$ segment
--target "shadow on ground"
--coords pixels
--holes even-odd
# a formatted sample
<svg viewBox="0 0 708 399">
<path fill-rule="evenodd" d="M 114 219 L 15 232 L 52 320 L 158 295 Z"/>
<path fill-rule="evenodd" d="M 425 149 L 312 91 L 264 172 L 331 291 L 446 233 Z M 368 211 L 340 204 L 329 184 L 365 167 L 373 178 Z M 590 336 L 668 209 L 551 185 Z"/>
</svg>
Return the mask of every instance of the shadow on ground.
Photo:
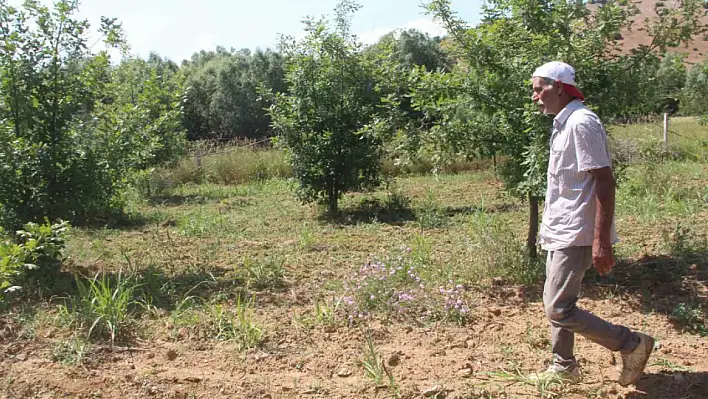
<svg viewBox="0 0 708 399">
<path fill-rule="evenodd" d="M 90 217 L 79 220 L 72 220 L 72 226 L 93 229 L 107 229 L 130 230 L 139 230 L 150 224 L 156 223 L 162 221 L 162 217 L 156 213 L 144 214 L 121 213 L 111 214 Z"/>
<path fill-rule="evenodd" d="M 658 373 L 644 375 L 636 384 L 637 391 L 628 393 L 623 397 L 626 399 L 704 399 L 708 398 L 708 372 L 680 371 L 666 371 Z"/>
<path fill-rule="evenodd" d="M 600 277 L 593 269 L 587 273 L 586 279 L 589 284 L 584 296 L 594 299 L 603 299 L 619 295 L 635 310 L 641 312 L 653 312 L 667 315 L 678 331 L 708 334 L 708 327 L 705 322 L 708 310 L 708 250 L 698 251 L 687 251 L 670 255 L 646 256 L 636 260 L 619 260 L 610 276 Z"/>
<path fill-rule="evenodd" d="M 445 214 L 450 217 L 453 217 L 459 215 L 463 215 L 481 213 L 487 213 L 491 214 L 496 213 L 504 213 L 518 211 L 521 205 L 517 204 L 514 204 L 507 203 L 503 204 L 483 207 L 481 206 L 471 206 L 453 207 L 449 207 L 445 209 Z"/>
<path fill-rule="evenodd" d="M 419 221 L 420 214 L 426 211 L 413 208 L 408 200 L 381 200 L 377 198 L 367 198 L 354 205 L 342 209 L 335 215 L 324 213 L 320 216 L 320 220 L 345 225 L 353 225 L 378 222 L 393 225 L 402 225 L 408 222 Z M 460 215 L 466 215 L 480 213 L 503 213 L 517 211 L 520 205 L 514 204 L 503 204 L 495 206 L 474 206 L 444 207 L 427 211 L 436 213 L 438 217 L 450 218 Z"/>
<path fill-rule="evenodd" d="M 157 205 L 162 206 L 178 206 L 188 204 L 200 205 L 202 204 L 219 202 L 219 198 L 211 198 L 199 195 L 163 195 L 161 196 L 156 196 L 150 197 L 148 201 L 150 205 L 155 206 Z"/>
<path fill-rule="evenodd" d="M 402 225 L 408 222 L 418 220 L 414 211 L 407 202 L 398 202 L 386 200 L 381 200 L 377 198 L 367 198 L 354 205 L 341 209 L 336 214 L 324 213 L 319 216 L 319 220 L 331 223 L 343 225 L 356 225 L 364 223 L 371 223 L 378 222 L 393 225 Z"/>
</svg>

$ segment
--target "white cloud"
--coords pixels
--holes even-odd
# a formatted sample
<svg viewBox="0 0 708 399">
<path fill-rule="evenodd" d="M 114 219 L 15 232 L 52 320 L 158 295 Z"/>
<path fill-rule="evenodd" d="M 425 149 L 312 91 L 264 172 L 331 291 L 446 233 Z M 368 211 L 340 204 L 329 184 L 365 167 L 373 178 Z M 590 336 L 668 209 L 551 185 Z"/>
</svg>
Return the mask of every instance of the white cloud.
<svg viewBox="0 0 708 399">
<path fill-rule="evenodd" d="M 428 18 L 421 18 L 409 22 L 403 25 L 395 27 L 388 27 L 378 28 L 359 34 L 359 39 L 363 44 L 368 45 L 376 43 L 381 37 L 395 30 L 400 30 L 415 29 L 433 36 L 442 36 L 446 34 L 446 30 L 438 23 Z"/>
</svg>

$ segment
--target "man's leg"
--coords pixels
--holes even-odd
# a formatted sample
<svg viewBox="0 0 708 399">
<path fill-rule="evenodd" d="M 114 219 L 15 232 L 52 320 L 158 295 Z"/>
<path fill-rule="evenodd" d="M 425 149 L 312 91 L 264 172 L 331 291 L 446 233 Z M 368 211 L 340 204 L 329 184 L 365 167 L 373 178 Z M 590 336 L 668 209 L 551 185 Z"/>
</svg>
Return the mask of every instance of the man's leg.
<svg viewBox="0 0 708 399">
<path fill-rule="evenodd" d="M 627 328 L 623 326 L 613 325 L 586 311 L 578 308 L 576 304 L 580 293 L 582 280 L 586 271 L 592 264 L 592 247 L 572 247 L 550 252 L 547 265 L 547 273 L 544 291 L 544 305 L 546 314 L 552 324 L 553 352 L 559 363 L 573 364 L 574 360 L 573 352 L 574 338 L 574 333 L 578 333 L 610 350 L 625 353 L 631 353 L 639 343 L 638 337 Z"/>
<path fill-rule="evenodd" d="M 567 368 L 575 365 L 575 360 L 573 352 L 574 346 L 574 333 L 559 326 L 551 322 L 552 352 L 554 356 L 554 363 Z M 552 282 L 555 274 L 553 264 L 554 252 L 549 250 L 546 265 L 546 280 L 544 285 L 543 300 L 545 309 L 548 309 L 548 304 L 556 294 L 556 288 Z"/>
</svg>

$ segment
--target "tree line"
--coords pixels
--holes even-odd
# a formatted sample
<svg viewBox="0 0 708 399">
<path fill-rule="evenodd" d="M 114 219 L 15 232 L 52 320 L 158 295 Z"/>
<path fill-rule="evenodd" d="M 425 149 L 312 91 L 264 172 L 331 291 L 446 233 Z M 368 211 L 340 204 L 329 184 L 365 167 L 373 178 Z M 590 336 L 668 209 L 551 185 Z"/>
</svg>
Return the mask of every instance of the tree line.
<svg viewBox="0 0 708 399">
<path fill-rule="evenodd" d="M 457 16 L 447 0 L 429 0 L 424 9 L 444 23 L 448 35 L 436 38 L 415 30 L 391 32 L 372 45 L 363 46 L 349 28 L 359 5 L 349 0 L 340 1 L 331 19 L 305 19 L 305 38 L 283 37 L 277 50 L 203 50 L 179 64 L 153 53 L 146 59 L 131 57 L 119 21 L 103 17 L 99 28 L 107 49 L 120 49 L 124 56 L 119 62 L 111 59 L 108 50 L 94 52 L 88 40 L 89 22 L 75 17 L 78 1 L 62 0 L 50 8 L 31 0 L 16 8 L 0 0 L 0 224 L 8 230 L 40 218 L 100 221 L 120 213 L 126 202 L 126 188 L 136 184 L 156 166 L 173 163 L 183 155 L 188 140 L 276 137 L 275 144 L 288 150 L 304 201 L 320 201 L 335 213 L 342 193 L 379 185 L 381 157 L 393 157 L 404 164 L 426 156 L 440 166 L 459 158 L 504 157 L 500 172 L 510 192 L 527 199 L 535 216 L 543 186 L 549 121 L 531 107 L 529 79 L 533 68 L 548 60 L 561 59 L 575 65 L 589 105 L 607 120 L 629 120 L 670 110 L 689 115 L 708 114 L 708 61 L 687 68 L 679 49 L 706 30 L 700 21 L 705 12 L 704 0 L 684 0 L 680 9 L 657 3 L 656 16 L 645 22 L 652 42 L 627 52 L 621 49 L 618 34 L 630 26 L 638 11 L 630 2 L 607 0 L 593 13 L 580 2 L 557 0 L 490 0 L 482 11 L 482 22 L 472 27 Z M 535 234 L 531 220 L 529 239 Z"/>
</svg>

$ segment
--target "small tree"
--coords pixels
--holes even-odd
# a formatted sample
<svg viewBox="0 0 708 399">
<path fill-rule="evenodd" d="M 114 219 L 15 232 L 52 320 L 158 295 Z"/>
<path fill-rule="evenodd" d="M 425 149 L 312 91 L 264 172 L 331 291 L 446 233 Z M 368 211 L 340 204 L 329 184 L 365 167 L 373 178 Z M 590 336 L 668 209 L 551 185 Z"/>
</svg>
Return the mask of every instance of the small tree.
<svg viewBox="0 0 708 399">
<path fill-rule="evenodd" d="M 680 8 L 672 9 L 657 5 L 657 19 L 647 22 L 652 41 L 624 56 L 616 39 L 620 31 L 629 27 L 637 8 L 622 1 L 607 1 L 593 11 L 581 2 L 571 2 L 564 0 L 489 0 L 484 10 L 482 22 L 472 29 L 451 10 L 449 0 L 431 0 L 427 6 L 428 11 L 441 20 L 454 40 L 464 63 L 460 63 L 456 72 L 465 74 L 459 79 L 428 75 L 416 94 L 418 107 L 435 111 L 465 106 L 481 114 L 479 129 L 474 128 L 475 120 L 458 121 L 451 120 L 454 114 L 446 113 L 438 124 L 440 149 L 461 148 L 459 144 L 466 142 L 500 151 L 508 158 L 501 171 L 508 191 L 529 199 L 530 215 L 527 243 L 530 256 L 536 257 L 536 237 L 538 232 L 539 202 L 545 187 L 546 153 L 551 120 L 540 115 L 531 103 L 530 76 L 535 68 L 545 62 L 558 59 L 567 61 L 577 69 L 581 85 L 587 92 L 587 102 L 604 118 L 620 115 L 636 105 L 637 87 L 631 83 L 641 83 L 641 79 L 627 79 L 633 75 L 642 77 L 641 70 L 647 60 L 654 61 L 658 52 L 691 40 L 702 28 L 699 20 L 702 13 L 697 0 L 684 0 Z M 435 80 L 457 82 L 452 90 Z M 464 129 L 449 129 L 466 123 L 473 125 Z M 490 128 L 489 121 L 497 125 Z"/>
<path fill-rule="evenodd" d="M 186 79 L 185 86 L 187 90 L 183 124 L 188 131 L 188 137 L 192 139 L 245 137 L 250 138 L 261 138 L 270 134 L 270 119 L 265 109 L 268 104 L 264 103 L 258 93 L 259 84 L 275 92 L 284 92 L 284 72 L 282 56 L 269 50 L 265 52 L 258 50 L 252 53 L 248 50 L 233 51 L 229 52 L 220 48 L 215 52 L 206 52 L 193 55 L 193 61 L 186 63 L 183 68 Z"/>
<path fill-rule="evenodd" d="M 687 114 L 696 115 L 701 115 L 704 121 L 708 122 L 708 59 L 700 63 L 693 66 L 687 75 L 686 82 L 683 92 L 683 104 L 682 111 Z"/>
<path fill-rule="evenodd" d="M 89 48 L 89 21 L 75 19 L 74 15 L 78 8 L 77 0 L 59 0 L 52 9 L 42 6 L 40 1 L 26 1 L 22 7 L 10 7 L 5 0 L 0 0 L 0 225 L 12 231 L 27 222 L 40 221 L 44 216 L 69 220 L 98 218 L 122 209 L 121 192 L 127 176 L 136 170 L 172 159 L 182 151 L 183 135 L 180 129 L 179 83 L 167 83 L 166 68 L 159 69 L 154 58 L 151 62 L 128 61 L 117 67 L 113 66 L 107 51 L 92 53 Z M 125 49 L 119 24 L 112 19 L 103 18 L 100 29 L 107 46 Z"/>
<path fill-rule="evenodd" d="M 368 127 L 372 123 L 376 101 L 371 67 L 366 63 L 355 37 L 350 32 L 350 16 L 359 6 L 348 0 L 343 0 L 337 7 L 334 27 L 324 20 L 317 21 L 310 19 L 305 20 L 306 37 L 299 41 L 289 38 L 283 38 L 281 48 L 287 59 L 287 93 L 274 95 L 274 103 L 270 110 L 272 125 L 280 141 L 291 153 L 293 169 L 300 184 L 299 194 L 303 200 L 325 202 L 330 212 L 338 211 L 338 200 L 344 192 L 374 186 L 379 183 L 380 158 L 380 141 Z"/>
</svg>

